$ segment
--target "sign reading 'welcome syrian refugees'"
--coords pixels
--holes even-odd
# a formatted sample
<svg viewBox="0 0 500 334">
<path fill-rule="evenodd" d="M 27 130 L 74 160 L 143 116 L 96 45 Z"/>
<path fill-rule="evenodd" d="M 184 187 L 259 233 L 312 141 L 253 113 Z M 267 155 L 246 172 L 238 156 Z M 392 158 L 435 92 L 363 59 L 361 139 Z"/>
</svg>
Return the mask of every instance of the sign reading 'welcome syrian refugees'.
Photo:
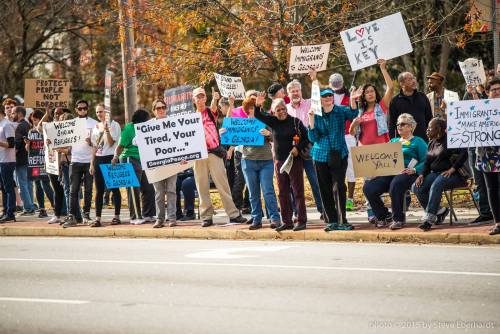
<svg viewBox="0 0 500 334">
<path fill-rule="evenodd" d="M 205 134 L 200 113 L 188 113 L 190 114 L 170 116 L 162 119 L 154 119 L 143 123 L 135 124 L 136 138 L 141 158 L 141 164 L 143 169 L 148 170 L 167 165 L 179 163 L 184 160 L 186 161 L 204 159 L 208 156 L 205 139 Z"/>
<path fill-rule="evenodd" d="M 376 64 L 378 59 L 391 59 L 412 52 L 413 50 L 401 13 L 396 13 L 355 27 L 341 32 L 341 36 L 352 70 L 355 71 Z"/>
<path fill-rule="evenodd" d="M 44 123 L 45 129 L 48 137 L 45 137 L 51 141 L 52 148 L 66 147 L 75 145 L 80 143 L 84 141 L 88 136 L 87 122 L 85 118 L 76 118 L 64 121 L 56 122 Z"/>
<path fill-rule="evenodd" d="M 500 146 L 500 99 L 487 99 L 485 100 L 476 100 L 458 101 L 450 102 L 447 108 L 447 143 L 449 148 L 483 147 L 496 146 Z"/>
</svg>

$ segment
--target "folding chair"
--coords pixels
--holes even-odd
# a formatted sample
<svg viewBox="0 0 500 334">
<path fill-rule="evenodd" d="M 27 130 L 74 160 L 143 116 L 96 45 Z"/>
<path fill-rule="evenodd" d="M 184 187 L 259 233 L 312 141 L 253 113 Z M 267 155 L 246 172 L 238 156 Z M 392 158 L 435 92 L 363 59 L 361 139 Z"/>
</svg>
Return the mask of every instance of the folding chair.
<svg viewBox="0 0 500 334">
<path fill-rule="evenodd" d="M 479 205 L 478 203 L 474 198 L 472 188 L 474 183 L 473 178 L 470 178 L 466 180 L 466 185 L 459 187 L 458 187 L 445 191 L 444 192 L 450 211 L 450 225 L 453 225 L 453 219 L 454 219 L 456 223 L 458 220 L 454 209 L 453 202 L 453 192 L 458 190 L 462 190 L 468 191 L 478 212 L 479 215 L 480 213 Z"/>
</svg>

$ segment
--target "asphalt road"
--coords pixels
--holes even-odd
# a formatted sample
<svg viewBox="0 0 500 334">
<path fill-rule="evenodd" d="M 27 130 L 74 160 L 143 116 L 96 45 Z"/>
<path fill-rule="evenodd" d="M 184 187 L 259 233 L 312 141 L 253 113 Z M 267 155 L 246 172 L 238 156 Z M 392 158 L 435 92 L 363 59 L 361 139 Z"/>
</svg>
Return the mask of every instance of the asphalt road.
<svg viewBox="0 0 500 334">
<path fill-rule="evenodd" d="M 383 244 L 268 242 L 204 240 L 37 238 L 0 238 L 0 333 L 288 333 L 500 333 L 500 247 Z"/>
</svg>

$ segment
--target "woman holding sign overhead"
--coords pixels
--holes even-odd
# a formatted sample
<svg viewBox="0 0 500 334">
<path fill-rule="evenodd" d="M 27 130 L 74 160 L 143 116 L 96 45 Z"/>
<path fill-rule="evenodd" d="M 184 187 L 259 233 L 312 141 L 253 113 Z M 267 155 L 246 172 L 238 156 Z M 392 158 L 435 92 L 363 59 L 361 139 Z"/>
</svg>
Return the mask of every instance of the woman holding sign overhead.
<svg viewBox="0 0 500 334">
<path fill-rule="evenodd" d="M 404 113 L 399 116 L 397 120 L 397 128 L 400 138 L 394 138 L 389 142 L 401 142 L 405 168 L 400 174 L 392 176 L 382 176 L 376 177 L 364 183 L 363 191 L 377 219 L 377 227 L 385 227 L 390 224 L 391 229 L 399 229 L 403 227 L 405 223 L 405 216 L 404 207 L 405 195 L 422 171 L 426 157 L 427 151 L 427 144 L 422 138 L 412 135 L 416 125 L 415 119 L 409 114 Z M 389 191 L 393 213 L 389 212 L 380 196 Z"/>
<path fill-rule="evenodd" d="M 103 103 L 97 105 L 96 110 L 96 115 L 99 122 L 92 128 L 91 139 L 93 150 L 93 157 L 90 168 L 90 172 L 94 177 L 96 190 L 95 201 L 95 207 L 96 215 L 95 219 L 90 225 L 90 227 L 98 227 L 102 226 L 101 221 L 101 217 L 104 198 L 105 186 L 104 178 L 101 170 L 100 165 L 105 164 L 110 164 L 113 158 L 116 147 L 121 134 L 120 124 L 113 120 L 106 121 L 106 112 Z M 121 194 L 119 188 L 111 189 L 115 215 L 111 222 L 111 225 L 121 224 L 120 218 L 121 202 Z"/>
</svg>

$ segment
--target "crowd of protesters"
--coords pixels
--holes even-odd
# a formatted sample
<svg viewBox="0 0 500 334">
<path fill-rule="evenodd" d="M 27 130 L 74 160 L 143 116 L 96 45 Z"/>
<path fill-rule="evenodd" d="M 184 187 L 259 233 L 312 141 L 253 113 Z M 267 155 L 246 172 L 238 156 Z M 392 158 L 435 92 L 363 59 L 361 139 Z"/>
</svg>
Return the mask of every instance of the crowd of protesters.
<svg viewBox="0 0 500 334">
<path fill-rule="evenodd" d="M 122 162 L 132 163 L 140 187 L 127 188 L 130 224 L 152 223 L 154 228 L 175 227 L 178 221 L 196 220 L 195 197 L 199 198 L 199 217 L 202 228 L 213 225 L 214 209 L 210 195 L 211 183 L 216 188 L 230 223 L 248 223 L 251 230 L 262 229 L 265 216 L 276 231 L 307 229 L 304 173 L 310 185 L 317 210 L 325 224 L 325 231 L 350 230 L 354 227 L 348 222 L 346 212 L 353 209 L 355 182 L 350 149 L 355 146 L 398 142 L 402 145 L 404 168 L 398 175 L 365 178 L 362 188 L 368 210 L 368 220 L 377 228 L 404 229 L 410 191 L 415 194 L 425 213 L 419 228 L 426 231 L 443 222 L 450 210 L 441 206 L 442 192 L 465 185 L 473 177 L 480 214 L 470 225 L 494 222 L 490 234 L 500 234 L 500 147 L 487 147 L 455 149 L 447 148 L 447 102 L 459 100 L 458 94 L 444 88 L 444 76 L 436 72 L 427 77 L 430 91 L 427 95 L 418 90 L 415 76 L 407 71 L 398 75 L 400 93 L 393 97 L 393 81 L 388 72 L 384 59 L 378 63 L 385 82 L 385 92 L 382 97 L 375 85 L 368 83 L 348 90 L 340 73 L 332 73 L 327 86 L 320 84 L 321 114 L 313 113 L 310 100 L 302 98 L 302 84 L 294 79 L 285 87 L 275 82 L 264 92 L 248 90 L 241 106 L 236 108 L 234 98 L 222 98 L 213 89 L 210 107 L 204 87 L 198 87 L 192 91 L 195 111 L 201 115 L 208 158 L 194 161 L 194 167 L 160 181 L 150 184 L 141 165 L 141 159 L 135 138 L 135 124 L 169 117 L 164 99 L 155 100 L 150 111 L 139 108 L 122 130 L 116 121 L 106 121 L 103 103 L 95 106 L 96 120 L 88 116 L 90 104 L 84 100 L 76 101 L 74 112 L 61 108 L 44 111 L 36 109 L 27 116 L 27 110 L 11 98 L 4 99 L 0 111 L 0 180 L 3 208 L 0 223 L 12 222 L 37 213 L 40 218 L 49 217 L 44 203 L 47 198 L 55 214 L 47 222 L 72 227 L 84 222 L 93 228 L 102 226 L 102 208 L 109 194 L 99 165 Z M 59 160 L 59 174 L 33 173 L 28 166 L 29 152 L 51 144 L 43 135 L 43 123 L 67 120 L 76 117 L 85 118 L 88 135 L 85 141 L 71 147 L 53 149 Z M 259 133 L 265 138 L 263 146 L 225 146 L 221 144 L 222 121 L 224 117 L 255 118 L 266 125 Z M 485 86 L 467 86 L 464 100 L 500 98 L 500 78 L 491 75 Z M 113 225 L 121 224 L 121 194 L 119 189 L 111 189 L 114 216 L 109 223 Z M 92 193 L 95 187 L 95 219 L 91 218 Z M 385 204 L 382 195 L 389 194 L 391 211 Z M 265 108 L 267 96 L 271 98 L 269 110 Z M 311 80 L 316 80 L 316 72 L 310 71 Z M 273 183 L 276 178 L 278 197 Z M 244 218 L 242 214 L 250 214 L 250 219 Z"/>
</svg>

